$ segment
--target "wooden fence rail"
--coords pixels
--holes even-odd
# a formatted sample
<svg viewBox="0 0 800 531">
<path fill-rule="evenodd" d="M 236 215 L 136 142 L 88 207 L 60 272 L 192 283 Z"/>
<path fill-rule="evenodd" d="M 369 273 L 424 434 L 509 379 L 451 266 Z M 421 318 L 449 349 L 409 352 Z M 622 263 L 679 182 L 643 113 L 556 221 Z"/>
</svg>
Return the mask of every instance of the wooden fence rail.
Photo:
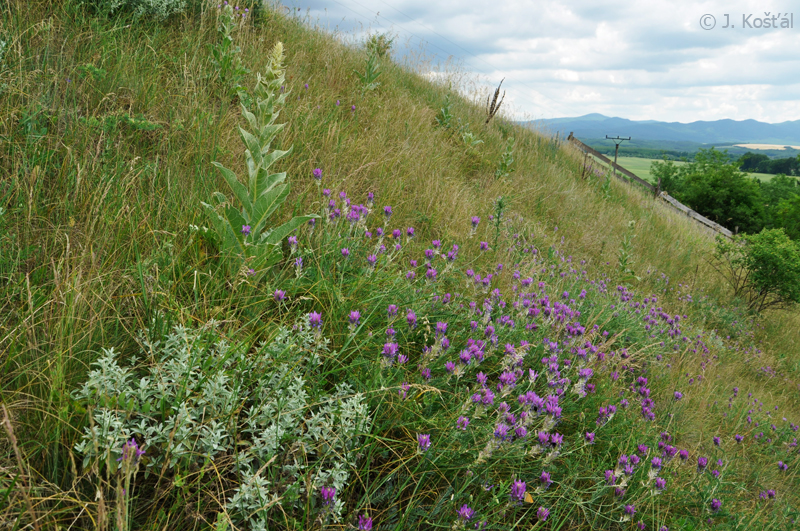
<svg viewBox="0 0 800 531">
<path fill-rule="evenodd" d="M 681 213 L 714 232 L 729 238 L 733 238 L 733 232 L 701 215 L 670 196 L 665 191 L 661 191 L 656 187 L 616 163 L 597 151 L 583 143 L 570 133 L 567 140 L 583 152 L 591 155 L 604 162 L 621 174 L 629 178 L 628 179 L 618 176 L 623 182 L 635 183 L 645 188 L 664 204 Z"/>
</svg>

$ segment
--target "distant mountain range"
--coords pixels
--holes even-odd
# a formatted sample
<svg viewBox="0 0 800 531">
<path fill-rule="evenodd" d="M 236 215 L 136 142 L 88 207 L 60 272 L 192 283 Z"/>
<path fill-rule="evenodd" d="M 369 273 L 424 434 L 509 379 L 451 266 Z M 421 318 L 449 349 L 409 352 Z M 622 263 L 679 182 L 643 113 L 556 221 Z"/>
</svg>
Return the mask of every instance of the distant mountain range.
<svg viewBox="0 0 800 531">
<path fill-rule="evenodd" d="M 526 122 L 529 126 L 565 136 L 572 132 L 579 139 L 600 139 L 609 136 L 631 137 L 635 140 L 676 141 L 684 141 L 718 145 L 723 144 L 748 143 L 788 145 L 800 145 L 800 120 L 772 124 L 751 120 L 738 121 L 727 119 L 712 121 L 698 121 L 690 123 L 662 122 L 652 120 L 636 121 L 593 113 L 578 117 L 549 119 Z"/>
</svg>

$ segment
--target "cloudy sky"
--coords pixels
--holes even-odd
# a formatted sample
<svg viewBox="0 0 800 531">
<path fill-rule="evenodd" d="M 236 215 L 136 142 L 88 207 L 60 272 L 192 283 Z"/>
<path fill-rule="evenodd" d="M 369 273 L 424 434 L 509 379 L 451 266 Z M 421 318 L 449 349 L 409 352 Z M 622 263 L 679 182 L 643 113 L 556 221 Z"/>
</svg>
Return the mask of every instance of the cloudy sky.
<svg viewBox="0 0 800 531">
<path fill-rule="evenodd" d="M 596 113 L 632 119 L 687 122 L 728 118 L 737 120 L 754 119 L 771 123 L 800 119 L 800 4 L 796 1 L 718 1 L 696 2 L 576 0 L 570 2 L 506 0 L 502 2 L 471 0 L 281 0 L 307 20 L 351 40 L 361 38 L 368 31 L 390 32 L 396 36 L 396 56 L 401 58 L 422 48 L 431 60 L 449 61 L 487 85 L 505 79 L 506 98 L 517 118 L 540 119 Z M 766 20 L 780 27 L 783 18 L 793 22 L 794 28 L 764 28 Z"/>
</svg>

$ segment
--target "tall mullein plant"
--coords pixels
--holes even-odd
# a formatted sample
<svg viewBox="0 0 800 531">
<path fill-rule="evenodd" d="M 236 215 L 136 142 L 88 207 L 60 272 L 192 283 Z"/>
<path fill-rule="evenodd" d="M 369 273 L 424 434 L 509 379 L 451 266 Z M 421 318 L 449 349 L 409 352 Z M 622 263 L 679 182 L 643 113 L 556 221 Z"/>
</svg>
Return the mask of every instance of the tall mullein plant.
<svg viewBox="0 0 800 531">
<path fill-rule="evenodd" d="M 288 92 L 281 93 L 285 75 L 283 45 L 279 41 L 271 52 L 267 69 L 263 76 L 259 73 L 251 98 L 253 113 L 242 103 L 242 113 L 249 126 L 249 130 L 239 127 L 240 135 L 245 145 L 245 157 L 248 174 L 247 186 L 241 183 L 236 174 L 218 162 L 213 162 L 223 176 L 241 205 L 241 209 L 234 207 L 225 195 L 219 192 L 214 192 L 212 204 L 202 203 L 208 210 L 223 254 L 241 259 L 239 265 L 255 272 L 262 272 L 282 259 L 281 241 L 302 224 L 319 216 L 313 215 L 297 216 L 277 227 L 268 227 L 268 220 L 285 201 L 290 191 L 285 172 L 269 173 L 273 164 L 291 153 L 292 147 L 284 151 L 270 148 L 272 142 L 285 125 L 274 123 L 279 114 L 278 108 L 283 105 Z"/>
</svg>

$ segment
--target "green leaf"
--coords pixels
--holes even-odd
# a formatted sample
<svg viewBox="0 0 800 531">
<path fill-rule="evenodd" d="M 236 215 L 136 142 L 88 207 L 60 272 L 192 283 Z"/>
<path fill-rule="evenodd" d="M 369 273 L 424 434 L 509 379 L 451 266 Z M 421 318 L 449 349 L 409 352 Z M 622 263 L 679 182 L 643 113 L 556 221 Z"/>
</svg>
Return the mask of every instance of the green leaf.
<svg viewBox="0 0 800 531">
<path fill-rule="evenodd" d="M 234 173 L 217 162 L 212 162 L 223 176 L 236 197 L 242 204 L 246 211 L 252 211 L 252 204 L 246 188 L 244 185 L 239 182 L 237 177 Z"/>
<path fill-rule="evenodd" d="M 262 196 L 270 191 L 275 186 L 285 181 L 286 177 L 286 172 L 272 174 L 268 174 L 265 168 L 260 168 L 260 174 L 258 178 L 257 188 L 259 191 L 259 195 Z"/>
<path fill-rule="evenodd" d="M 315 214 L 312 215 L 296 216 L 289 221 L 271 231 L 266 237 L 265 241 L 269 243 L 279 243 L 293 231 L 303 224 L 310 220 L 319 218 L 319 216 Z"/>
<path fill-rule="evenodd" d="M 283 151 L 279 150 L 275 150 L 267 155 L 265 155 L 263 159 L 262 166 L 264 169 L 268 169 L 273 163 L 282 158 L 292 153 L 292 147 L 287 150 Z"/>
<path fill-rule="evenodd" d="M 274 187 L 268 192 L 257 200 L 253 213 L 254 230 L 259 234 L 264 228 L 267 220 L 278 207 L 284 202 L 290 191 L 290 186 L 287 184 L 281 184 Z"/>
</svg>

